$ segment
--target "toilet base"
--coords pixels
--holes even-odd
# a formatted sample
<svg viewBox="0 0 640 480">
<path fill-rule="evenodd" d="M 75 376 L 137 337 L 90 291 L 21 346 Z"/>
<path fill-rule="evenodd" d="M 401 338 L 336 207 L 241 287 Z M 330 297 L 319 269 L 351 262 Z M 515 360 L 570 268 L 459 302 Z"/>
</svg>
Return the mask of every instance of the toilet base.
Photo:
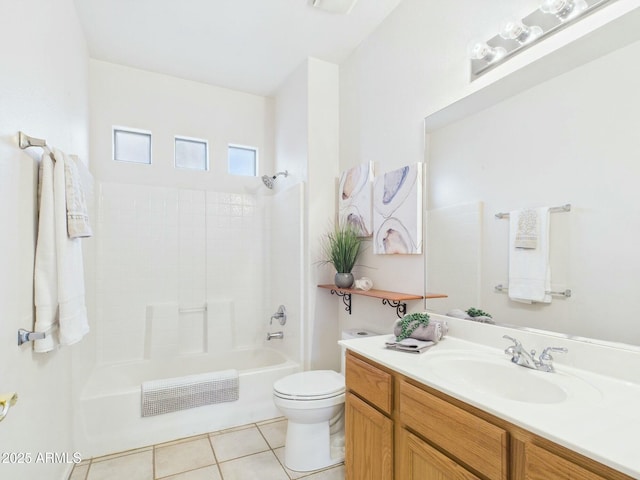
<svg viewBox="0 0 640 480">
<path fill-rule="evenodd" d="M 295 423 L 289 419 L 287 428 L 284 465 L 291 470 L 303 472 L 321 469 L 344 462 L 344 432 L 341 430 L 330 434 L 329 422 L 310 424 Z"/>
</svg>

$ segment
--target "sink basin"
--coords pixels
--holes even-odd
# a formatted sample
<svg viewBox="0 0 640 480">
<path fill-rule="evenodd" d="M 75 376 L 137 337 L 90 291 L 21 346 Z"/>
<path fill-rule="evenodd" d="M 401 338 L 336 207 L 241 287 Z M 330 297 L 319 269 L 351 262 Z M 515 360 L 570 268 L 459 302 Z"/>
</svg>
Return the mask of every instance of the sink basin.
<svg viewBox="0 0 640 480">
<path fill-rule="evenodd" d="M 564 402 L 573 397 L 584 399 L 598 397 L 599 391 L 586 382 L 576 377 L 562 373 L 551 373 L 538 371 L 513 364 L 507 356 L 455 353 L 430 356 L 428 364 L 431 373 L 446 382 L 471 389 L 475 393 L 479 393 L 513 401 L 542 404 L 552 404 Z"/>
</svg>

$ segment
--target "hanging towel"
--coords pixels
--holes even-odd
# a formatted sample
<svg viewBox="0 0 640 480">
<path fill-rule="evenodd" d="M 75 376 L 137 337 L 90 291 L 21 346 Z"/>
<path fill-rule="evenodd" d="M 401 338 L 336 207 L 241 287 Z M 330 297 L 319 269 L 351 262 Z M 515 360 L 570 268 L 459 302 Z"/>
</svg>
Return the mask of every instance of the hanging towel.
<svg viewBox="0 0 640 480">
<path fill-rule="evenodd" d="M 86 190 L 88 185 L 83 184 L 91 180 L 91 176 L 86 167 L 75 155 L 65 155 L 65 161 L 64 165 L 65 173 L 65 182 L 67 222 L 67 229 L 69 238 L 74 238 L 91 237 L 93 233 L 90 225 L 86 197 Z"/>
<path fill-rule="evenodd" d="M 45 339 L 34 341 L 34 349 L 39 352 L 45 352 L 53 350 L 56 344 L 53 335 L 53 329 L 57 322 L 58 293 L 57 288 L 57 268 L 55 234 L 53 177 L 54 171 L 54 165 L 51 156 L 45 152 L 42 157 L 39 169 L 39 208 L 37 242 L 35 256 L 34 283 L 34 301 L 36 309 L 35 331 L 45 333 Z"/>
<path fill-rule="evenodd" d="M 520 211 L 518 218 L 516 234 L 514 244 L 515 248 L 533 249 L 537 248 L 538 240 L 538 224 L 540 220 L 539 212 L 535 209 L 529 209 Z"/>
<path fill-rule="evenodd" d="M 538 302 L 551 303 L 551 296 L 549 292 L 551 288 L 550 280 L 551 276 L 549 261 L 549 207 L 536 208 L 537 226 L 535 234 L 537 243 L 536 248 L 519 248 L 516 244 L 522 214 L 531 210 L 510 212 L 509 263 L 509 284 L 508 291 L 510 299 L 526 303 Z"/>
<path fill-rule="evenodd" d="M 81 240 L 77 238 L 72 239 L 68 237 L 65 185 L 65 174 L 66 154 L 57 150 L 54 152 L 55 164 L 49 155 L 44 155 L 41 164 L 39 225 L 36 249 L 34 280 L 36 314 L 35 331 L 47 333 L 44 339 L 35 341 L 33 349 L 37 352 L 47 352 L 52 350 L 59 344 L 70 345 L 79 341 L 89 330 L 84 294 L 84 279 Z"/>
</svg>

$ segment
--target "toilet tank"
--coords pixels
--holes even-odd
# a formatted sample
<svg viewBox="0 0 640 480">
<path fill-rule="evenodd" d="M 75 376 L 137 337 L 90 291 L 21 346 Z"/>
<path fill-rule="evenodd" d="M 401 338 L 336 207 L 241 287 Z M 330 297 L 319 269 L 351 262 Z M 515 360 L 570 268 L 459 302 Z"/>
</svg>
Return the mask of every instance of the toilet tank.
<svg viewBox="0 0 640 480">
<path fill-rule="evenodd" d="M 362 328 L 354 328 L 352 329 L 344 330 L 341 334 L 341 339 L 344 340 L 373 336 L 382 335 L 381 333 L 375 332 L 371 330 Z M 346 348 L 343 346 L 341 346 L 341 372 L 344 376 L 345 370 Z"/>
</svg>

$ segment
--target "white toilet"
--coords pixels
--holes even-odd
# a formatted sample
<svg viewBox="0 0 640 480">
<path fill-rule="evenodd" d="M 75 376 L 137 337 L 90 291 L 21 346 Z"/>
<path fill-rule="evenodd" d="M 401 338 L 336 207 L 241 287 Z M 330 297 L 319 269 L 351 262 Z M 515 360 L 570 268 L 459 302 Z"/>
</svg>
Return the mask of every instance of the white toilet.
<svg viewBox="0 0 640 480">
<path fill-rule="evenodd" d="M 273 399 L 276 406 L 288 420 L 287 431 L 285 442 L 285 465 L 290 469 L 296 471 L 309 471 L 324 468 L 342 462 L 344 458 L 344 420 L 345 382 L 344 375 L 331 370 L 312 370 L 289 375 L 275 382 L 273 388 Z M 376 335 L 376 333 L 358 329 L 357 336 Z M 342 338 L 353 338 L 351 331 L 343 332 Z"/>
<path fill-rule="evenodd" d="M 319 469 L 344 461 L 344 450 L 331 457 L 331 430 L 341 431 L 345 397 L 345 383 L 344 376 L 332 370 L 317 370 L 297 373 L 283 378 L 274 383 L 274 403 L 288 420 L 285 444 L 285 465 L 290 469 L 296 471 L 307 471 Z M 330 427 L 337 424 L 337 429 Z"/>
</svg>

